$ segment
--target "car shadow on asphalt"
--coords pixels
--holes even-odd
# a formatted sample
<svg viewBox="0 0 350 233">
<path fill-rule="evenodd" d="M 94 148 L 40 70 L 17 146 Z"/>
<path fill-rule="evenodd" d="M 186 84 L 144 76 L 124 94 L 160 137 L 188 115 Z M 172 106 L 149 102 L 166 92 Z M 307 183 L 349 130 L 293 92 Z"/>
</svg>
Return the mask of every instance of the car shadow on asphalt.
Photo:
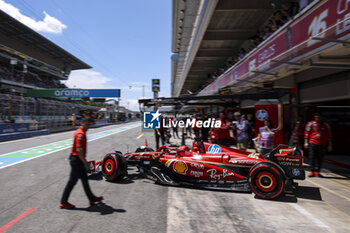
<svg viewBox="0 0 350 233">
<path fill-rule="evenodd" d="M 146 179 L 145 175 L 141 173 L 134 173 L 132 174 L 128 174 L 127 178 L 125 179 L 133 180 Z"/>
<path fill-rule="evenodd" d="M 110 183 L 121 184 L 130 184 L 135 182 L 135 180 L 144 179 L 145 179 L 144 175 L 139 173 L 137 174 L 128 174 L 124 179 L 117 181 L 109 181 Z"/>
<path fill-rule="evenodd" d="M 294 193 L 297 198 L 308 199 L 310 200 L 323 201 L 320 191 L 321 190 L 317 187 L 302 186 L 298 186 L 295 190 Z"/>
<path fill-rule="evenodd" d="M 92 174 L 88 176 L 88 180 L 102 180 L 103 178 L 101 174 L 99 173 L 97 174 Z"/>
<path fill-rule="evenodd" d="M 128 174 L 127 177 L 121 180 L 117 181 L 107 181 L 107 182 L 119 184 L 129 184 L 134 183 L 134 180 L 144 179 L 146 178 L 145 175 L 144 175 L 140 173 L 134 173 L 132 174 Z M 92 174 L 88 176 L 88 179 L 91 180 L 103 180 L 103 177 L 101 173 L 96 173 L 98 174 Z"/>
<path fill-rule="evenodd" d="M 192 185 L 188 185 L 184 184 L 180 185 L 174 185 L 160 184 L 155 182 L 149 181 L 152 183 L 156 185 L 167 187 L 170 187 L 176 189 L 187 189 L 198 190 L 206 192 L 210 192 L 227 193 L 234 193 L 250 194 L 253 192 L 250 190 L 233 190 L 217 189 L 201 187 L 196 187 Z"/>
<path fill-rule="evenodd" d="M 80 208 L 78 207 L 71 210 L 78 211 L 96 212 L 98 212 L 102 215 L 107 215 L 115 213 L 123 213 L 128 212 L 124 209 L 116 209 L 106 204 L 101 202 L 101 203 L 84 208 Z"/>
<path fill-rule="evenodd" d="M 283 196 L 273 199 L 265 199 L 256 195 L 254 195 L 255 200 L 256 199 L 268 201 L 277 202 L 293 203 L 297 203 L 298 201 L 297 196 L 296 198 L 295 194 L 291 194 L 287 193 L 289 194 L 284 194 Z"/>
<path fill-rule="evenodd" d="M 123 180 L 114 181 L 110 181 L 110 183 L 121 184 L 130 184 L 135 182 L 131 179 L 130 180 L 128 176 L 127 178 L 121 179 Z"/>
<path fill-rule="evenodd" d="M 278 198 L 270 200 L 267 201 L 271 201 L 278 202 L 297 203 L 298 201 L 298 199 L 306 199 L 318 201 L 323 201 L 322 198 L 320 191 L 320 189 L 316 187 L 300 186 L 299 186 L 295 188 L 293 192 L 289 193 L 289 192 Z M 255 198 L 258 199 L 264 199 L 262 198 L 255 195 Z"/>
</svg>

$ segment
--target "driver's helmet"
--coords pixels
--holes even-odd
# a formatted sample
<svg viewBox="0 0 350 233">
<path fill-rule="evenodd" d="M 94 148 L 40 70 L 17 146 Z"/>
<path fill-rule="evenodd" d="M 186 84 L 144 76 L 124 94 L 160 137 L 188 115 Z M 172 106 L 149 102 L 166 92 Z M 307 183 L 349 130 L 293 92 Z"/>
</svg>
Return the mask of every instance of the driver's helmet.
<svg viewBox="0 0 350 233">
<path fill-rule="evenodd" d="M 196 151 L 196 150 L 200 153 L 206 153 L 205 147 L 203 142 L 201 141 L 194 141 L 193 144 L 193 150 Z"/>
<path fill-rule="evenodd" d="M 177 148 L 177 155 L 181 157 L 184 157 L 192 155 L 190 153 L 190 148 L 187 146 L 181 146 Z"/>
<path fill-rule="evenodd" d="M 137 148 L 135 152 L 135 153 L 142 152 L 153 152 L 154 150 L 153 149 L 146 146 L 141 146 Z"/>
</svg>

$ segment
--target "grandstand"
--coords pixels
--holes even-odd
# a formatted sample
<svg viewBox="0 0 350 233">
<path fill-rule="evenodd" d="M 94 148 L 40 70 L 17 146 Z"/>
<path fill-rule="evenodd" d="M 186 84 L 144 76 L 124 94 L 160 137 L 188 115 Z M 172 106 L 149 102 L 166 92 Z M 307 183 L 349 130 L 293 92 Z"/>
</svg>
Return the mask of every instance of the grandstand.
<svg viewBox="0 0 350 233">
<path fill-rule="evenodd" d="M 297 115 L 302 115 L 305 121 L 311 119 L 313 112 L 318 111 L 322 113 L 331 124 L 334 136 L 334 148 L 340 153 L 350 152 L 350 138 L 343 135 L 344 130 L 350 130 L 350 117 L 348 109 L 350 102 L 350 74 L 349 70 L 350 60 L 350 42 L 349 13 L 350 9 L 348 2 L 339 0 L 316 0 L 312 1 L 284 0 L 269 1 L 265 0 L 236 1 L 224 0 L 195 0 L 191 1 L 173 0 L 173 6 L 172 65 L 171 90 L 172 96 L 182 98 L 189 95 L 204 96 L 213 96 L 223 94 L 223 99 L 227 95 L 235 103 L 232 107 L 247 113 L 254 114 L 255 97 L 264 94 L 265 98 L 278 98 L 284 109 L 285 138 L 289 138 Z M 207 104 L 216 102 L 208 98 Z M 206 106 L 196 106 L 201 109 Z M 249 94 L 250 98 L 245 98 Z"/>
<path fill-rule="evenodd" d="M 26 97 L 26 89 L 54 88 L 67 88 L 63 81 L 67 80 L 71 71 L 79 69 L 89 69 L 91 67 L 39 34 L 10 16 L 4 12 L 0 10 L 0 103 L 1 107 L 0 116 L 0 122 L 30 123 L 32 129 L 43 128 L 52 129 L 61 128 L 70 124 L 70 118 L 72 114 L 78 114 L 84 110 L 97 111 L 98 108 L 75 103 L 67 99 L 61 100 L 51 98 L 38 98 Z"/>
</svg>

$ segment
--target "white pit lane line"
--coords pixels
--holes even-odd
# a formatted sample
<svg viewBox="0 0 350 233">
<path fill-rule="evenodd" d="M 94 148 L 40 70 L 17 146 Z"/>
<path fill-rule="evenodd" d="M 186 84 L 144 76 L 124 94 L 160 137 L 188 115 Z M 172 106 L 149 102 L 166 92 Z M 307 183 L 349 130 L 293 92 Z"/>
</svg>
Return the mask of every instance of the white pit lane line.
<svg viewBox="0 0 350 233">
<path fill-rule="evenodd" d="M 15 162 L 5 166 L 0 167 L 0 170 L 5 168 L 13 166 L 24 162 L 38 158 L 54 153 L 67 149 L 71 146 L 71 144 L 67 144 L 70 146 L 68 147 L 61 146 L 56 149 L 58 150 L 53 151 L 49 151 L 45 153 L 44 153 L 45 151 L 38 151 L 45 154 L 38 155 L 33 157 L 30 157 L 26 159 Z M 88 140 L 88 143 L 89 142 L 101 139 L 107 137 L 124 132 L 128 130 L 133 129 L 139 126 L 139 124 L 135 123 L 137 124 L 127 125 L 129 126 L 116 127 L 122 129 L 119 131 L 113 132 L 112 134 L 108 134 L 104 135 L 91 139 Z M 19 151 L 15 151 L 1 155 L 0 154 L 0 158 L 1 156 L 17 152 L 21 152 Z M 30 151 L 36 151 L 37 149 L 36 150 L 35 148 Z M 0 162 L 0 165 L 4 163 L 2 162 Z M 24 150 L 30 150 L 30 148 Z M 110 130 L 105 130 L 107 131 L 111 130 L 109 129 Z M 69 139 L 64 139 L 67 140 Z M 45 145 L 40 145 L 43 146 Z"/>
<path fill-rule="evenodd" d="M 312 214 L 302 207 L 294 203 L 289 203 L 290 207 L 291 206 L 306 217 L 315 223 L 316 225 L 325 230 L 325 232 L 334 232 L 330 227 L 320 220 L 314 216 Z"/>
</svg>

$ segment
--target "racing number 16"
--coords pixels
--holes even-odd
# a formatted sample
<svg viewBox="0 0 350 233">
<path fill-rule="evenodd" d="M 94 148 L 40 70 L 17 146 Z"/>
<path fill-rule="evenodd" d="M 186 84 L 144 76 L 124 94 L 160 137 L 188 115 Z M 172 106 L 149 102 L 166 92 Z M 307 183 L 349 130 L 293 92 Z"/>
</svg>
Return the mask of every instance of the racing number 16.
<svg viewBox="0 0 350 233">
<path fill-rule="evenodd" d="M 327 27 L 325 19 L 328 15 L 328 9 L 324 10 L 319 16 L 315 16 L 313 20 L 308 29 L 308 35 L 310 35 L 312 37 L 318 35 L 317 37 L 324 38 L 325 34 L 326 27 Z M 308 47 L 318 42 L 317 40 L 312 40 L 312 39 L 307 42 Z"/>
</svg>

